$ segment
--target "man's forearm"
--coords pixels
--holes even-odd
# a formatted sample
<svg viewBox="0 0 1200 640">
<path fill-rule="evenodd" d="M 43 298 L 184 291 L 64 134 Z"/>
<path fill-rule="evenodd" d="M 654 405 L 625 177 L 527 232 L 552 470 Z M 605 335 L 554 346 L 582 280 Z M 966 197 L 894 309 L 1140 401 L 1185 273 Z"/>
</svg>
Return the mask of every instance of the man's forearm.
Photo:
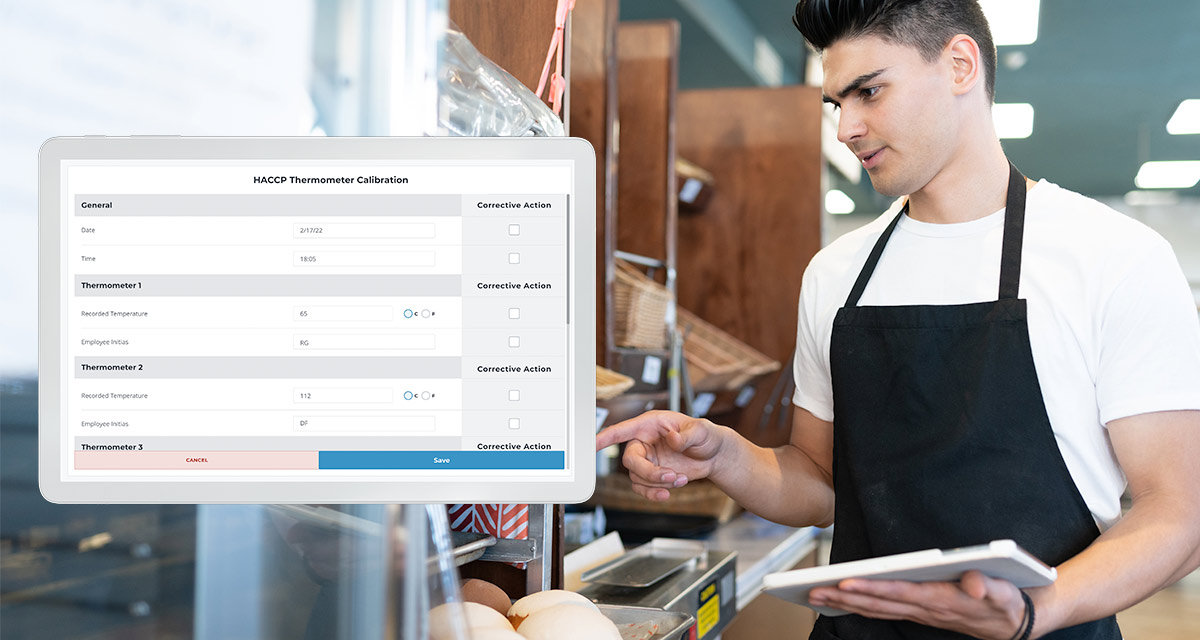
<svg viewBox="0 0 1200 640">
<path fill-rule="evenodd" d="M 1200 564 L 1200 509 L 1192 498 L 1184 496 L 1148 495 L 1139 499 L 1121 521 L 1103 534 L 1083 552 L 1060 566 L 1058 579 L 1053 586 L 1030 590 L 1037 612 L 1037 627 L 1034 638 L 1053 630 L 1104 617 L 1129 607 L 1188 574 Z"/>
<path fill-rule="evenodd" d="M 797 447 L 790 445 L 774 448 L 766 448 L 755 445 L 727 427 L 724 433 L 720 459 L 709 479 L 747 510 L 769 520 L 792 526 L 827 526 L 832 523 L 834 499 L 831 483 L 817 465 Z"/>
</svg>

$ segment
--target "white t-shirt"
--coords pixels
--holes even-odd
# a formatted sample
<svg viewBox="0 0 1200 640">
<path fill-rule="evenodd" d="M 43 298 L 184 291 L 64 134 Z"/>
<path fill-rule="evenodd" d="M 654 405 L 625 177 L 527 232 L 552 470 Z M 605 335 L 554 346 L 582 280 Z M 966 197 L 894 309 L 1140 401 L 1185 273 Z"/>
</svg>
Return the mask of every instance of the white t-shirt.
<svg viewBox="0 0 1200 640">
<path fill-rule="evenodd" d="M 1053 431 L 1071 475 L 1101 529 L 1117 521 L 1126 480 L 1117 463 L 1104 425 L 1115 419 L 1155 411 L 1200 409 L 1200 323 L 1190 290 L 1169 243 L 1150 228 L 1095 201 L 1043 180 L 1028 192 L 1019 298 L 1027 299 L 1029 331 L 1034 363 Z M 898 224 L 861 299 L 861 306 L 955 305 L 996 300 L 998 296 L 1003 210 L 983 218 L 960 224 L 927 224 L 904 216 Z M 830 370 L 830 347 L 834 315 L 844 304 L 875 242 L 902 206 L 899 200 L 888 211 L 870 223 L 839 238 L 815 256 L 804 274 L 800 300 L 793 403 L 830 422 L 834 414 Z"/>
</svg>

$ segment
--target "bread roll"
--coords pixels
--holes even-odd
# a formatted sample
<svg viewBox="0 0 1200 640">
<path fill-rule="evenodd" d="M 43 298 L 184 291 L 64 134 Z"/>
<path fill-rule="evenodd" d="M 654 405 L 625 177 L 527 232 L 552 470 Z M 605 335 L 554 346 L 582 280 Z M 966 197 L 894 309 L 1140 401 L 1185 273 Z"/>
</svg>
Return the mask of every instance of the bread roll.
<svg viewBox="0 0 1200 640">
<path fill-rule="evenodd" d="M 482 604 L 490 607 L 502 615 L 506 615 L 512 604 L 507 594 L 497 586 L 487 581 L 476 579 L 468 579 L 463 582 L 461 590 L 464 601 Z"/>
<path fill-rule="evenodd" d="M 525 618 L 517 632 L 527 640 L 560 640 L 567 637 L 573 640 L 621 640 L 621 635 L 615 624 L 594 607 L 589 608 L 575 602 L 562 603 L 538 610 Z"/>
<path fill-rule="evenodd" d="M 507 619 L 517 631 L 525 618 L 542 609 L 562 603 L 573 603 L 582 605 L 589 608 L 598 613 L 599 609 L 587 598 L 577 593 L 565 590 L 547 590 L 528 595 L 516 601 L 507 612 Z"/>
<path fill-rule="evenodd" d="M 463 640 L 454 635 L 454 627 L 451 621 L 458 619 L 463 621 L 463 628 L 469 628 L 473 630 L 479 628 L 497 628 L 503 630 L 513 630 L 505 617 L 486 605 L 473 602 L 446 603 L 433 608 L 429 614 L 430 640 Z"/>
</svg>

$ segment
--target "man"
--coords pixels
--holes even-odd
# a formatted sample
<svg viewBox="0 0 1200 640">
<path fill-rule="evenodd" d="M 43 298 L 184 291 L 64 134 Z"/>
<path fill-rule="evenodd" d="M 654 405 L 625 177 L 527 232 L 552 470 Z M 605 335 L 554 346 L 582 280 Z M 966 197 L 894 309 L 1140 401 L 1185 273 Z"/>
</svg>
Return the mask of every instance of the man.
<svg viewBox="0 0 1200 640">
<path fill-rule="evenodd" d="M 789 444 L 772 450 L 756 447 L 726 427 L 668 412 L 653 412 L 608 428 L 598 435 L 598 448 L 628 441 L 623 460 L 639 494 L 660 501 L 692 479 L 709 478 L 753 513 L 794 526 L 835 524 L 832 561 L 844 561 L 936 547 L 949 548 L 1010 538 L 1060 571 L 1054 586 L 1024 590 L 973 571 L 954 584 L 854 580 L 812 592 L 811 601 L 853 614 L 818 620 L 812 639 L 960 638 L 1120 638 L 1114 615 L 1200 566 L 1200 329 L 1191 295 L 1169 245 L 1153 231 L 1093 201 L 1044 181 L 1027 181 L 1007 161 L 990 120 L 996 55 L 987 23 L 975 0 L 801 0 L 793 21 L 824 59 L 823 94 L 840 110 L 839 139 L 857 154 L 877 191 L 902 198 L 882 217 L 822 249 L 805 271 L 800 299 L 794 424 Z M 1127 485 L 1133 506 L 1122 518 L 1119 499 Z"/>
</svg>

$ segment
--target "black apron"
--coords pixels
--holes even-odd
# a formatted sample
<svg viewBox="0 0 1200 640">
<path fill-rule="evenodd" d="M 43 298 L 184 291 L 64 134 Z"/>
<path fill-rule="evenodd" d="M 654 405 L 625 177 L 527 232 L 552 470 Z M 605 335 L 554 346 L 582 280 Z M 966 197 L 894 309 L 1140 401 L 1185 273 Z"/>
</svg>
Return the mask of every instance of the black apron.
<svg viewBox="0 0 1200 640">
<path fill-rule="evenodd" d="M 1004 226 L 998 301 L 960 305 L 858 306 L 859 300 L 906 206 L 878 239 L 845 304 L 835 316 L 831 342 L 831 370 L 834 405 L 834 452 L 835 522 L 831 562 L 841 562 L 934 548 L 954 548 L 1010 538 L 1050 566 L 1057 566 L 1085 549 L 1100 533 L 1063 460 L 1050 425 L 1033 362 L 1028 333 L 1026 301 L 1018 298 L 1026 188 L 1024 176 L 1011 166 Z M 848 615 L 820 618 L 809 640 L 959 639 L 967 636 L 906 621 L 896 622 Z M 1114 616 L 1045 635 L 1052 640 L 1118 640 L 1120 633 Z"/>
</svg>

